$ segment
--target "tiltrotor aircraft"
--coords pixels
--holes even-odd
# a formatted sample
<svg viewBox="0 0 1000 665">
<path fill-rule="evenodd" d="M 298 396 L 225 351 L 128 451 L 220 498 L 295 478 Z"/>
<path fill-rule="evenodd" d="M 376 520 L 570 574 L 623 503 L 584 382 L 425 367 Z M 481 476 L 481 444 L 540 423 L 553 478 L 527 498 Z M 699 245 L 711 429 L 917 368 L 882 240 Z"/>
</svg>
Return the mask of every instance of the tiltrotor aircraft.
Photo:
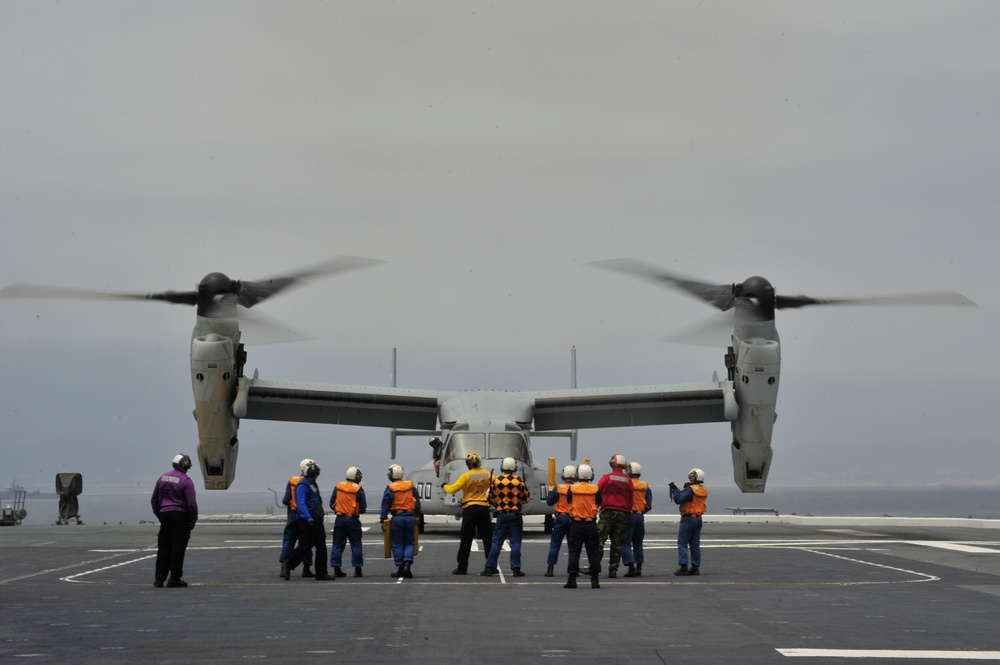
<svg viewBox="0 0 1000 665">
<path fill-rule="evenodd" d="M 526 514 L 544 514 L 549 525 L 552 509 L 539 499 L 545 494 L 548 471 L 533 461 L 530 444 L 532 436 L 567 436 L 571 443 L 571 459 L 577 459 L 576 429 L 691 423 L 730 422 L 734 482 L 744 492 L 764 492 L 772 456 L 771 442 L 780 372 L 780 345 L 775 323 L 775 310 L 825 304 L 904 304 L 973 305 L 971 301 L 953 292 L 847 299 L 829 299 L 777 295 L 768 280 L 755 276 L 736 284 L 715 285 L 684 278 L 633 260 L 604 261 L 594 264 L 688 292 L 721 310 L 734 312 L 730 347 L 725 355 L 726 378 L 700 383 L 539 391 L 535 392 L 449 391 L 307 383 L 247 377 L 243 371 L 248 358 L 241 340 L 239 307 L 249 308 L 276 294 L 322 276 L 379 263 L 356 257 L 342 257 L 286 275 L 252 282 L 234 280 L 218 272 L 203 277 L 196 291 L 143 294 L 109 293 L 17 284 L 0 290 L 0 297 L 44 297 L 98 299 L 145 299 L 197 306 L 197 314 L 191 342 L 191 374 L 199 438 L 198 455 L 206 489 L 227 489 L 234 482 L 239 443 L 237 434 L 241 418 L 390 428 L 391 456 L 395 458 L 397 435 L 440 436 L 443 442 L 440 471 L 431 463 L 408 475 L 420 492 L 424 513 L 459 515 L 458 496 L 443 492 L 442 484 L 453 483 L 464 470 L 468 453 L 479 453 L 484 466 L 496 471 L 503 457 L 513 457 L 535 500 L 526 505 Z"/>
</svg>

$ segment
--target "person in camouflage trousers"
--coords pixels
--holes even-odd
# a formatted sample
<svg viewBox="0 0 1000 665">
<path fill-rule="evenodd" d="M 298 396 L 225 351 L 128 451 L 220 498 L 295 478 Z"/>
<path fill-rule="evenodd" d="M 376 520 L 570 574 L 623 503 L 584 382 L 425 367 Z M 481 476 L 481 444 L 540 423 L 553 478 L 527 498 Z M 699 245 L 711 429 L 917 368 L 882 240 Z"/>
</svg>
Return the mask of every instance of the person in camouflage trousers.
<svg viewBox="0 0 1000 665">
<path fill-rule="evenodd" d="M 608 578 L 615 578 L 621 560 L 622 546 L 627 535 L 628 523 L 633 503 L 634 489 L 632 479 L 625 473 L 628 463 L 624 455 L 615 453 L 610 460 L 611 471 L 599 480 L 598 486 L 602 499 L 598 527 L 601 553 L 602 557 L 606 541 L 610 538 L 611 542 L 608 566 Z"/>
</svg>

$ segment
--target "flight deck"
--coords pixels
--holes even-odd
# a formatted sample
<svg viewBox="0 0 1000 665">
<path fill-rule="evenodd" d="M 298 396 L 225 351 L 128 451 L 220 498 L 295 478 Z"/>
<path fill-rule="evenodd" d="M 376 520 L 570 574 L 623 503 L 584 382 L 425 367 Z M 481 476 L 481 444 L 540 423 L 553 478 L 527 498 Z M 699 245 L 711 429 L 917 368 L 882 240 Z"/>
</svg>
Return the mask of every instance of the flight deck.
<svg viewBox="0 0 1000 665">
<path fill-rule="evenodd" d="M 962 660 L 1000 660 L 1000 521 L 837 518 L 785 518 L 774 516 L 707 516 L 703 534 L 703 563 L 699 577 L 674 577 L 676 517 L 649 515 L 642 577 L 609 579 L 602 571 L 600 589 L 565 589 L 566 548 L 564 543 L 554 577 L 544 577 L 549 538 L 538 526 L 526 530 L 522 551 L 523 578 L 511 578 L 506 545 L 497 577 L 479 577 L 484 555 L 476 543 L 468 576 L 452 575 L 458 544 L 458 522 L 441 518 L 421 534 L 412 579 L 391 578 L 392 560 L 383 558 L 382 534 L 373 517 L 364 517 L 365 575 L 328 582 L 301 578 L 296 570 L 289 582 L 278 578 L 282 522 L 199 523 L 192 535 L 185 566 L 186 589 L 152 587 L 157 526 L 25 526 L 0 530 L 0 660 L 5 662 L 114 663 L 286 662 L 429 663 L 451 662 L 512 663 L 562 661 L 578 663 L 732 663 L 839 662 L 843 660 L 954 662 Z M 347 548 L 344 571 L 352 574 Z"/>
</svg>

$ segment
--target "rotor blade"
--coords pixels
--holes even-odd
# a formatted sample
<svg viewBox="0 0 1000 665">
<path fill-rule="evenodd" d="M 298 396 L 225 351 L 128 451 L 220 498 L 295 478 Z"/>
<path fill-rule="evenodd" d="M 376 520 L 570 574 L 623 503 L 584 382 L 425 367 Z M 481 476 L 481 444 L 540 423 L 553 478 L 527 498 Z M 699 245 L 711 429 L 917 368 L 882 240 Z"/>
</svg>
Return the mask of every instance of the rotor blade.
<svg viewBox="0 0 1000 665">
<path fill-rule="evenodd" d="M 177 304 L 195 305 L 197 301 L 197 292 L 177 292 L 171 291 L 160 293 L 118 293 L 19 283 L 15 283 L 0 290 L 0 298 L 52 299 L 89 300 L 159 300 Z"/>
<path fill-rule="evenodd" d="M 316 335 L 303 332 L 271 317 L 262 314 L 256 310 L 252 312 L 243 310 L 234 320 L 227 317 L 218 317 L 218 321 L 236 321 L 239 325 L 243 335 L 242 340 L 258 345 L 290 343 L 317 339 Z"/>
<path fill-rule="evenodd" d="M 792 296 L 776 296 L 776 308 L 781 309 L 787 309 L 813 305 L 908 306 L 967 306 L 978 307 L 975 302 L 954 291 L 932 292 L 888 295 L 852 298 L 812 298 L 804 295 Z"/>
<path fill-rule="evenodd" d="M 732 343 L 732 335 L 734 330 L 735 320 L 732 310 L 725 312 L 719 312 L 698 323 L 681 329 L 664 338 L 665 341 L 697 346 L 703 346 L 715 348 L 724 347 Z"/>
<path fill-rule="evenodd" d="M 589 265 L 591 265 L 631 275 L 654 283 L 683 291 L 723 311 L 727 311 L 733 307 L 736 301 L 731 284 L 718 285 L 690 279 L 634 259 L 617 259 L 593 262 Z"/>
<path fill-rule="evenodd" d="M 237 297 L 237 302 L 244 307 L 249 308 L 272 296 L 316 278 L 366 267 L 384 262 L 379 260 L 350 256 L 340 256 L 287 275 L 273 277 L 255 281 L 240 281 Z"/>
</svg>

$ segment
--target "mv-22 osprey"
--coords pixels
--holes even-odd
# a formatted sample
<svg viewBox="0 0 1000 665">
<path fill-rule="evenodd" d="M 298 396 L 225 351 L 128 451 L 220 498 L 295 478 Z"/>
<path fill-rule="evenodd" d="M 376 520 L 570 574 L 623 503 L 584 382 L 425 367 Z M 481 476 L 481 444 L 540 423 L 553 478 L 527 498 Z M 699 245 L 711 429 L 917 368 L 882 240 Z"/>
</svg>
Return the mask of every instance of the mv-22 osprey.
<svg viewBox="0 0 1000 665">
<path fill-rule="evenodd" d="M 0 297 L 36 297 L 157 300 L 197 306 L 197 317 L 191 340 L 191 374 L 199 438 L 198 455 L 206 489 L 228 489 L 235 479 L 240 419 L 320 423 L 387 428 L 391 431 L 391 457 L 395 458 L 397 435 L 440 436 L 443 442 L 440 472 L 430 463 L 408 475 L 420 492 L 425 514 L 460 514 L 457 496 L 444 493 L 441 485 L 454 482 L 465 469 L 466 455 L 476 452 L 495 473 L 502 458 L 512 457 L 534 496 L 544 495 L 550 474 L 532 458 L 532 436 L 569 436 L 572 460 L 577 459 L 577 429 L 717 422 L 730 422 L 734 482 L 744 493 L 764 492 L 772 457 L 771 443 L 780 374 L 780 345 L 774 318 L 777 309 L 826 304 L 908 304 L 973 305 L 971 301 L 953 292 L 843 299 L 778 296 L 766 278 L 755 276 L 736 284 L 717 285 L 688 279 L 633 260 L 604 261 L 594 264 L 688 292 L 723 311 L 733 311 L 731 345 L 725 355 L 726 377 L 703 383 L 517 392 L 481 391 L 448 391 L 306 383 L 247 377 L 244 372 L 247 357 L 241 338 L 239 307 L 249 308 L 276 294 L 321 276 L 380 263 L 356 257 L 342 257 L 287 275 L 249 282 L 233 280 L 221 273 L 206 274 L 195 291 L 142 294 L 110 293 L 16 284 L 0 291 Z M 525 514 L 543 514 L 550 525 L 552 508 L 537 500 L 529 503 Z"/>
</svg>

